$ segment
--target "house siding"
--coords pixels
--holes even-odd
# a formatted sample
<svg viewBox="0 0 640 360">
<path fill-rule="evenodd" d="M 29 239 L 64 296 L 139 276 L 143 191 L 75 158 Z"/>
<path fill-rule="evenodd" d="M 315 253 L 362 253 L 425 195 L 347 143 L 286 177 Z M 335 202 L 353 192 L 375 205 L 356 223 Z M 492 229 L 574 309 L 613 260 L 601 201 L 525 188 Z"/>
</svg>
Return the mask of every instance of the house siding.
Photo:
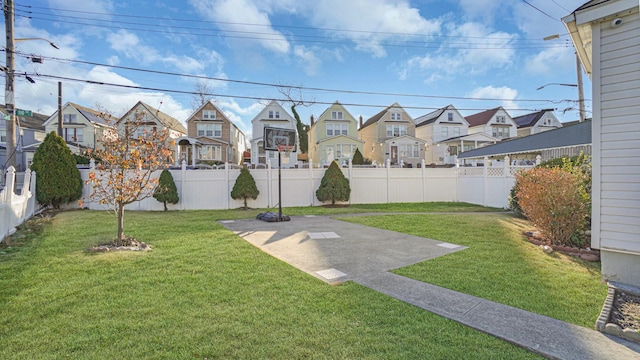
<svg viewBox="0 0 640 360">
<path fill-rule="evenodd" d="M 594 169 L 594 179 L 597 175 L 601 182 L 598 190 L 600 194 L 599 208 L 593 210 L 598 212 L 599 223 L 599 245 L 601 249 L 640 253 L 640 175 L 640 120 L 638 122 L 640 90 L 640 45 L 637 41 L 640 37 L 640 16 L 636 13 L 623 17 L 623 26 L 611 28 L 608 21 L 601 22 L 594 30 L 594 41 L 597 35 L 599 47 L 592 50 L 600 55 L 600 61 L 594 64 L 594 77 L 599 77 L 600 115 L 600 122 L 594 124 L 600 153 L 599 161 Z M 603 265 L 603 273 L 608 272 Z"/>
</svg>

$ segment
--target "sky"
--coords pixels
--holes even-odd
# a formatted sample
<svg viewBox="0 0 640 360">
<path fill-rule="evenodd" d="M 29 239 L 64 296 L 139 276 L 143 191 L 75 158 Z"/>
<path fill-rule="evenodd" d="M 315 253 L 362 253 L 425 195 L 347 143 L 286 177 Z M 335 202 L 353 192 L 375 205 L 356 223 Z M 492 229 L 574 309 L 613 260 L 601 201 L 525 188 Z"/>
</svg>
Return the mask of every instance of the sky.
<svg viewBox="0 0 640 360">
<path fill-rule="evenodd" d="M 561 19 L 587 0 L 319 0 L 185 0 L 181 1 L 59 0 L 15 0 L 14 38 L 46 38 L 16 42 L 16 107 L 50 115 L 57 109 L 58 81 L 62 83 L 63 103 L 72 102 L 120 116 L 141 100 L 183 122 L 194 112 L 195 93 L 203 87 L 218 107 L 251 139 L 251 121 L 270 99 L 283 100 L 291 99 L 304 103 L 296 108 L 303 122 L 308 123 L 310 115 L 317 117 L 336 100 L 342 103 L 353 116 L 367 119 L 397 101 L 415 118 L 452 103 L 464 117 L 502 105 L 513 117 L 552 107 L 560 121 L 573 121 L 579 119 L 577 87 L 557 84 L 576 84 L 576 64 L 573 46 Z M 586 73 L 583 77 L 587 119 L 591 116 L 591 82 Z M 558 34 L 559 38 L 546 41 L 542 38 Z M 290 102 L 282 104 L 290 113 Z M 33 58 L 42 58 L 42 63 L 33 62 Z M 59 49 L 48 46 L 52 41 Z"/>
</svg>

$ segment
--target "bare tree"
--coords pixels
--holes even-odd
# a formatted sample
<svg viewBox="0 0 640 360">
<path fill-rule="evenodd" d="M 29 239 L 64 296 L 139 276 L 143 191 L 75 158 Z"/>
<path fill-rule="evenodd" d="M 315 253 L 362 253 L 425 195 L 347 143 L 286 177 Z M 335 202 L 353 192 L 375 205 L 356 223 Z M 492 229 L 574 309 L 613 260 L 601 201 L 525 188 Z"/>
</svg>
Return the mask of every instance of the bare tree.
<svg viewBox="0 0 640 360">
<path fill-rule="evenodd" d="M 311 105 L 314 101 L 304 101 L 300 88 L 288 86 L 281 86 L 278 90 L 281 94 L 285 96 L 287 100 L 285 101 L 291 104 L 291 110 L 296 120 L 296 125 L 298 133 L 299 141 L 299 147 L 298 151 L 301 153 L 308 153 L 308 138 L 307 134 L 310 128 L 310 126 L 301 122 L 299 115 L 296 110 L 296 107 L 301 105 L 307 107 Z M 293 90 L 297 90 L 297 94 L 291 94 L 295 91 Z"/>
<path fill-rule="evenodd" d="M 193 111 L 195 111 L 208 102 L 214 99 L 214 95 L 211 95 L 213 90 L 209 83 L 204 80 L 198 80 L 194 88 L 194 93 L 191 102 L 191 106 Z"/>
</svg>

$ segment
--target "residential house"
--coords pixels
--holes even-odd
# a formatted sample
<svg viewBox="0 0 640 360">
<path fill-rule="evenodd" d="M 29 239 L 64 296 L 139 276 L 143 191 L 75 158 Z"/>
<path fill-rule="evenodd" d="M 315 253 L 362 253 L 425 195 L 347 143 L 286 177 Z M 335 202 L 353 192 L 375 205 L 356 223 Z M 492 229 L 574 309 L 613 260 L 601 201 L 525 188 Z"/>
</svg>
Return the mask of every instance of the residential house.
<svg viewBox="0 0 640 360">
<path fill-rule="evenodd" d="M 467 151 L 490 143 L 494 143 L 499 140 L 483 133 L 468 134 L 469 124 L 453 105 L 449 105 L 432 112 L 421 116 L 414 120 L 416 128 L 415 132 L 416 137 L 425 141 L 425 160 L 426 164 L 440 165 L 454 165 L 458 156 L 461 152 Z"/>
<path fill-rule="evenodd" d="M 124 127 L 126 123 L 131 121 L 140 122 L 136 129 L 136 133 L 132 135 L 135 137 L 142 135 L 145 131 L 168 131 L 168 141 L 176 140 L 187 135 L 187 130 L 181 122 L 173 117 L 141 101 L 139 101 L 128 111 L 121 117 L 117 124 L 119 136 L 124 133 Z M 174 153 L 174 161 L 178 160 Z"/>
<path fill-rule="evenodd" d="M 562 19 L 570 35 L 582 65 L 592 81 L 592 133 L 593 139 L 592 182 L 591 247 L 601 250 L 601 265 L 603 277 L 608 280 L 614 280 L 640 287 L 640 101 L 640 18 L 638 0 L 594 0 L 586 3 Z"/>
<path fill-rule="evenodd" d="M 114 133 L 116 124 L 118 119 L 106 113 L 85 107 L 71 102 L 68 102 L 62 106 L 62 136 L 73 153 L 79 154 L 89 149 L 104 149 L 101 140 L 105 134 Z M 58 132 L 58 111 L 55 111 L 44 123 L 46 133 L 54 132 Z"/>
<path fill-rule="evenodd" d="M 362 154 L 364 142 L 357 138 L 357 128 L 358 124 L 355 118 L 337 101 L 321 114 L 315 122 L 312 114 L 310 128 L 308 132 L 309 158 L 313 164 L 328 165 L 335 160 L 340 164 L 347 164 L 354 154 L 357 148 Z"/>
<path fill-rule="evenodd" d="M 463 152 L 459 157 L 461 165 L 479 161 L 484 164 L 485 157 L 493 166 L 503 161 L 508 155 L 511 165 L 534 165 L 539 156 L 540 161 L 545 161 L 556 158 L 576 156 L 582 154 L 592 155 L 592 140 L 591 121 L 584 122 L 577 122 L 561 127 L 527 136 L 508 139 L 494 144 Z"/>
<path fill-rule="evenodd" d="M 29 116 L 16 116 L 17 121 L 16 132 L 16 171 L 21 172 L 26 170 L 31 164 L 35 151 L 40 143 L 44 140 L 45 134 L 44 122 L 47 120 L 47 115 L 33 113 Z M 0 120 L 0 171 L 6 168 L 7 155 L 6 157 L 6 127 L 7 121 Z M 9 115 L 4 105 L 0 105 L 0 116 L 4 118 Z"/>
<path fill-rule="evenodd" d="M 360 124 L 360 128 L 358 132 L 359 138 L 364 141 L 364 149 L 363 156 L 368 159 L 382 165 L 388 160 L 394 165 L 403 165 L 409 167 L 419 167 L 424 159 L 425 140 L 420 139 L 415 136 L 416 130 L 415 124 L 411 116 L 396 102 L 370 118 L 365 122 Z"/>
<path fill-rule="evenodd" d="M 469 134 L 482 133 L 501 140 L 509 138 L 513 138 L 517 136 L 517 125 L 506 111 L 501 107 L 499 107 L 468 116 L 465 118 L 469 125 Z"/>
<path fill-rule="evenodd" d="M 178 160 L 184 160 L 193 167 L 198 162 L 242 164 L 243 154 L 246 149 L 246 142 L 245 135 L 213 102 L 208 101 L 195 111 L 187 120 L 187 136 L 179 137 L 176 142 L 179 154 Z"/>
<path fill-rule="evenodd" d="M 552 109 L 544 109 L 542 110 L 513 118 L 517 125 L 517 136 L 519 137 L 526 136 L 562 127 L 562 123 L 557 119 Z"/>
<path fill-rule="evenodd" d="M 274 99 L 268 104 L 252 119 L 252 131 L 253 137 L 251 141 L 251 164 L 254 166 L 266 166 L 268 161 L 272 167 L 278 167 L 278 151 L 264 150 L 264 144 L 263 139 L 265 126 L 289 129 L 293 130 L 297 132 L 296 119 L 291 115 L 276 101 Z M 282 168 L 294 167 L 298 161 L 298 152 L 296 151 L 289 154 L 289 164 L 282 164 Z"/>
</svg>

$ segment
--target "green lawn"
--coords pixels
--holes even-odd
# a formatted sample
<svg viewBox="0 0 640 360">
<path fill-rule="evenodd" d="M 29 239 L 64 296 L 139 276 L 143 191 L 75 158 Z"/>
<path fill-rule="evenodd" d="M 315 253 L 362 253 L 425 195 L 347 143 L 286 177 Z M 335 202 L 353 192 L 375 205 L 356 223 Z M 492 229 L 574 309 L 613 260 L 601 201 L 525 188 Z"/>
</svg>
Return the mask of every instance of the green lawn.
<svg viewBox="0 0 640 360">
<path fill-rule="evenodd" d="M 127 212 L 124 232 L 152 245 L 153 251 L 146 253 L 86 253 L 84 249 L 115 236 L 115 217 L 109 212 L 77 211 L 60 213 L 39 233 L 28 236 L 20 247 L 0 250 L 0 359 L 105 358 L 166 358 L 170 359 L 239 358 L 445 358 L 517 359 L 537 357 L 512 345 L 353 283 L 331 286 L 263 253 L 218 224 L 216 220 L 256 216 L 257 211 Z M 480 281 L 472 269 L 475 264 L 469 257 L 474 250 L 474 242 L 495 242 L 495 247 L 500 248 L 499 238 L 511 239 L 511 254 L 530 254 L 520 286 L 486 292 L 488 298 L 503 291 L 505 299 L 521 298 L 525 304 L 539 300 L 533 294 L 549 286 L 547 307 L 575 297 L 592 297 L 582 306 L 590 308 L 604 299 L 603 286 L 585 287 L 598 290 L 589 296 L 578 295 L 569 287 L 554 286 L 549 279 L 573 277 L 570 272 L 583 272 L 599 285 L 599 272 L 562 257 L 539 258 L 541 253 L 506 231 L 518 222 L 507 215 L 405 215 L 384 216 L 386 229 L 400 226 L 399 218 L 407 218 L 405 232 L 416 233 L 426 227 L 431 237 L 452 235 L 450 227 L 455 226 L 465 233 L 478 233 L 463 239 L 439 239 L 466 245 L 472 248 L 405 269 L 408 276 L 419 278 L 423 270 L 436 279 L 450 275 L 463 279 L 469 294 L 481 287 L 495 288 L 504 274 L 495 271 L 505 256 L 500 251 L 490 258 Z M 473 205 L 436 203 L 375 205 L 345 208 L 289 208 L 284 212 L 292 215 L 358 212 L 487 211 Z M 536 283 L 535 267 L 548 268 L 551 274 Z M 597 312 L 577 322 L 592 327 Z M 479 230 L 493 220 L 494 230 Z M 371 221 L 371 217 L 348 219 L 357 222 Z"/>
<path fill-rule="evenodd" d="M 509 214 L 442 215 L 438 214 L 420 215 L 411 214 L 348 218 L 343 220 L 468 246 L 468 249 L 393 271 L 398 274 L 548 316 L 592 329 L 607 295 L 607 286 L 601 282 L 600 263 L 592 263 L 557 253 L 547 255 L 524 239 L 521 231 L 531 229 L 531 224 Z"/>
</svg>

